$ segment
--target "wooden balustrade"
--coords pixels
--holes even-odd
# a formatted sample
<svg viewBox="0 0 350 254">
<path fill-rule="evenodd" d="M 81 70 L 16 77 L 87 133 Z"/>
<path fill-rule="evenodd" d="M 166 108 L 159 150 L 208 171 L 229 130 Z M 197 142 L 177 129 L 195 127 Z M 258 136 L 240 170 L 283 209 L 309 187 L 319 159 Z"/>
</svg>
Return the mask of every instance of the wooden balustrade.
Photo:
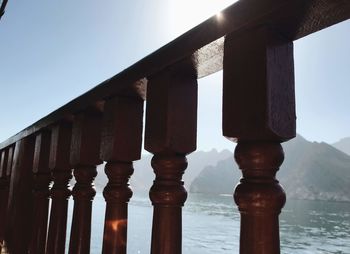
<svg viewBox="0 0 350 254">
<path fill-rule="evenodd" d="M 13 162 L 11 176 L 7 214 L 7 220 L 5 236 L 6 243 L 8 250 L 11 254 L 22 254 L 27 252 L 31 236 L 32 228 L 32 220 L 33 204 L 32 187 L 33 183 L 32 178 L 32 168 L 35 144 L 35 140 L 33 136 L 30 136 L 16 142 L 13 158 Z"/>
<path fill-rule="evenodd" d="M 69 254 L 85 254 L 90 253 L 91 223 L 92 201 L 96 193 L 95 189 L 93 187 L 93 181 L 97 174 L 96 165 L 103 163 L 99 158 L 100 142 L 102 119 L 102 114 L 98 108 L 91 108 L 84 112 L 77 114 L 73 122 L 71 147 L 70 162 L 74 169 L 74 175 L 76 182 L 72 192 L 72 194 L 74 201 L 74 205 L 71 230 L 69 246 Z"/>
<path fill-rule="evenodd" d="M 52 172 L 53 185 L 50 192 L 51 200 L 51 205 L 49 226 L 48 233 L 46 251 L 47 254 L 64 254 L 65 252 L 66 229 L 67 225 L 67 218 L 68 200 L 71 194 L 69 187 L 69 182 L 72 177 L 72 173 L 71 166 L 69 162 L 70 154 L 70 148 L 72 132 L 72 125 L 68 122 L 64 121 L 52 127 L 51 138 L 51 142 L 49 162 L 49 167 Z"/>
<path fill-rule="evenodd" d="M 90 253 L 91 218 L 92 202 L 95 195 L 93 181 L 96 175 L 96 166 L 106 160 L 105 172 L 109 179 L 104 191 L 106 208 L 102 254 L 125 254 L 127 249 L 128 202 L 132 195 L 128 182 L 133 172 L 133 161 L 139 159 L 142 136 L 143 101 L 146 97 L 145 84 L 148 79 L 145 136 L 145 149 L 154 154 L 152 165 L 156 177 L 149 194 L 154 207 L 151 250 L 151 254 L 180 254 L 182 247 L 182 208 L 188 195 L 183 185 L 182 176 L 187 166 L 186 155 L 196 150 L 197 79 L 223 69 L 223 135 L 238 142 L 235 152 L 235 158 L 242 172 L 243 177 L 233 193 L 241 215 L 240 254 L 280 254 L 278 216 L 285 202 L 285 193 L 274 176 L 285 158 L 280 143 L 295 137 L 295 121 L 293 41 L 350 18 L 350 1 L 340 0 L 266 0 L 256 1 L 242 0 L 221 12 L 221 20 L 214 16 L 157 51 L 62 107 L 0 144 L 0 242 L 5 244 L 11 254 L 35 253 L 65 254 L 68 200 L 71 194 L 69 183 L 73 167 L 76 183 L 73 189 L 74 207 L 69 247 L 69 254 Z M 49 193 L 52 200 L 48 230 L 47 223 Z M 52 178 L 53 186 L 48 190 Z"/>
<path fill-rule="evenodd" d="M 34 156 L 33 165 L 33 194 L 34 198 L 33 211 L 33 225 L 30 244 L 28 253 L 37 254 L 45 254 L 47 231 L 48 218 L 49 200 L 49 186 L 51 182 L 51 173 L 49 167 L 50 143 L 51 137 L 51 133 L 47 131 L 40 132 L 36 135 Z"/>
<path fill-rule="evenodd" d="M 185 61 L 178 65 L 164 70 L 149 78 L 147 90 L 146 124 L 145 135 L 145 149 L 154 154 L 152 161 L 152 166 L 156 175 L 154 183 L 150 190 L 150 198 L 154 207 L 152 233 L 151 254 L 179 254 L 182 250 L 182 208 L 187 197 L 187 193 L 183 185 L 182 176 L 187 166 L 186 155 L 196 149 L 197 102 L 197 77 L 191 61 Z"/>
<path fill-rule="evenodd" d="M 103 247 L 102 254 L 125 254 L 127 249 L 127 237 L 128 203 L 132 195 L 132 190 L 129 188 L 128 181 L 134 170 L 131 162 L 139 159 L 141 155 L 142 135 L 143 102 L 142 98 L 116 97 L 108 100 L 105 104 L 101 146 L 101 159 L 107 162 L 105 166 L 105 172 L 109 180 L 104 190 L 103 194 L 106 201 L 106 209 L 104 226 Z"/>
<path fill-rule="evenodd" d="M 293 44 L 278 33 L 266 27 L 261 27 L 246 33 L 238 38 L 234 36 L 227 36 L 225 43 L 224 61 L 223 134 L 238 141 L 235 153 L 235 158 L 243 174 L 240 184 L 235 189 L 234 198 L 241 214 L 240 254 L 259 254 L 264 253 L 275 254 L 280 253 L 278 216 L 285 202 L 285 194 L 275 177 L 276 172 L 283 161 L 284 155 L 280 142 L 295 137 L 294 71 L 293 58 Z"/>
</svg>

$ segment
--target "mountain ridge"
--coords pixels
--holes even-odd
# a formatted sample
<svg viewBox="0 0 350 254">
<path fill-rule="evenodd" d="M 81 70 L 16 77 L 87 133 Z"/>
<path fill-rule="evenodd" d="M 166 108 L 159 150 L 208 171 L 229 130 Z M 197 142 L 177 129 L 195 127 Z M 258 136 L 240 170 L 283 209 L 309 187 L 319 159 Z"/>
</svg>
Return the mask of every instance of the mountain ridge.
<svg viewBox="0 0 350 254">
<path fill-rule="evenodd" d="M 326 143 L 310 142 L 299 135 L 294 139 L 282 145 L 286 154 L 285 160 L 277 174 L 277 178 L 284 187 L 288 197 L 294 199 L 322 200 L 345 201 L 350 201 L 350 188 L 347 187 L 350 185 L 350 156 L 338 150 L 332 146 Z M 241 176 L 241 173 L 237 166 L 233 161 L 219 161 L 216 167 L 206 167 L 193 182 L 190 187 L 190 192 L 212 193 L 219 194 L 231 194 L 236 183 L 238 183 Z M 233 179 L 229 181 L 226 179 Z"/>
<path fill-rule="evenodd" d="M 347 154 L 348 155 L 350 155 L 350 137 L 345 137 L 334 143 L 331 145 L 333 146 L 339 150 Z"/>
</svg>

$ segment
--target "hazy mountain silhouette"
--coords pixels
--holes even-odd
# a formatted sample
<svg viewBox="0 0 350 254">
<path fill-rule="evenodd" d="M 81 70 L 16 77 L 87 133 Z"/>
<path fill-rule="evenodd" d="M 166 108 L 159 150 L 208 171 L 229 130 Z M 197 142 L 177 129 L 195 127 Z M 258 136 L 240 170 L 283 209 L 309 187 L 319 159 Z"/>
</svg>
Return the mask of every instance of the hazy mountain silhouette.
<svg viewBox="0 0 350 254">
<path fill-rule="evenodd" d="M 285 160 L 281 168 L 278 172 L 277 177 L 285 188 L 288 198 L 300 199 L 350 201 L 350 157 L 344 153 L 325 143 L 310 142 L 298 135 L 296 138 L 284 144 Z M 229 159 L 218 162 L 216 166 L 212 166 L 206 167 L 192 183 L 190 188 L 190 192 L 232 194 L 235 185 L 240 181 L 241 173 L 231 157 Z"/>
<path fill-rule="evenodd" d="M 189 189 L 189 187 L 192 182 L 206 166 L 212 165 L 216 165 L 218 161 L 226 159 L 229 157 L 232 158 L 232 154 L 229 150 L 224 150 L 220 152 L 215 149 L 211 149 L 213 150 L 207 152 L 201 151 L 195 152 L 187 156 L 188 162 L 188 167 L 186 170 L 183 178 L 185 183 L 186 188 Z M 153 182 L 155 176 L 151 167 L 151 163 L 152 155 L 148 154 L 143 156 L 141 160 L 134 162 L 134 173 L 130 180 L 130 184 L 134 192 L 148 192 Z M 103 166 L 99 166 L 98 171 L 99 173 L 95 180 L 95 185 L 97 189 L 102 190 L 107 183 L 107 179 L 103 171 Z"/>
<path fill-rule="evenodd" d="M 333 146 L 339 150 L 349 155 L 350 155 L 350 137 L 345 137 L 347 138 L 344 138 L 337 142 L 331 145 Z"/>
</svg>

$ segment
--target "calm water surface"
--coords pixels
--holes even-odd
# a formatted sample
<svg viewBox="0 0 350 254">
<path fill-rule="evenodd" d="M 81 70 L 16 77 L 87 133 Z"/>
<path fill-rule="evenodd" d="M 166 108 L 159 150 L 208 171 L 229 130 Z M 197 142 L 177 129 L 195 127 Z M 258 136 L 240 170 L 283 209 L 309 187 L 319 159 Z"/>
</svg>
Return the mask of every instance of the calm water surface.
<svg viewBox="0 0 350 254">
<path fill-rule="evenodd" d="M 288 200 L 283 212 L 280 217 L 281 243 L 282 253 L 289 254 L 326 254 L 330 253 L 339 254 L 350 254 L 350 203 L 311 201 L 300 201 Z M 232 196 L 215 196 L 194 194 L 190 193 L 183 212 L 183 254 L 192 254 L 233 253 L 238 253 L 239 233 L 239 214 L 233 203 Z M 148 254 L 150 249 L 151 228 L 152 220 L 152 209 L 147 196 L 134 195 L 129 207 L 128 253 L 134 254 Z M 104 213 L 105 205 L 102 195 L 97 195 L 94 202 L 91 250 L 92 254 L 101 253 Z"/>
</svg>

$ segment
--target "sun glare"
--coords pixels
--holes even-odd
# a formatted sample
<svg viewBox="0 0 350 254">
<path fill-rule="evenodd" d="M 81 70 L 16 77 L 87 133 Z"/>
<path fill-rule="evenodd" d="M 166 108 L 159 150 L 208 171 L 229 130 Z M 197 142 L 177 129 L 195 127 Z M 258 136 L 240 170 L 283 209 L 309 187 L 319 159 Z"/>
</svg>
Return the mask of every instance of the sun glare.
<svg viewBox="0 0 350 254">
<path fill-rule="evenodd" d="M 171 28 L 176 34 L 181 34 L 202 22 L 215 14 L 218 20 L 222 20 L 223 18 L 222 12 L 220 11 L 237 1 L 232 0 L 178 0 L 176 1 L 171 1 L 170 7 L 171 21 L 172 19 Z"/>
<path fill-rule="evenodd" d="M 217 21 L 218 19 L 219 21 L 223 20 L 224 17 L 222 12 L 221 11 L 217 13 L 216 14 Z"/>
</svg>

